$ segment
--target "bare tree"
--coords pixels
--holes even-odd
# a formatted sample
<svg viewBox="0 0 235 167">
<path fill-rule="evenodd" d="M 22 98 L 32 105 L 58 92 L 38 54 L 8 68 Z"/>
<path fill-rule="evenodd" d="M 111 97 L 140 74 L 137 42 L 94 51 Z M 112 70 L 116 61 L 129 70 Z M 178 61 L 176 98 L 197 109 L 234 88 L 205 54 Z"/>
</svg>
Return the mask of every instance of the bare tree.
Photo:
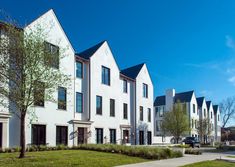
<svg viewBox="0 0 235 167">
<path fill-rule="evenodd" d="M 163 119 L 162 123 L 162 127 L 163 131 L 172 135 L 173 135 L 176 140 L 177 144 L 179 140 L 181 135 L 189 131 L 190 130 L 188 118 L 186 111 L 186 104 L 184 103 L 176 102 L 178 103 L 174 104 L 173 109 L 170 111 L 165 113 Z"/>
<path fill-rule="evenodd" d="M 198 127 L 197 125 L 196 129 L 200 137 L 200 141 L 204 143 L 206 142 L 206 136 L 210 135 L 211 133 L 211 129 L 210 125 L 209 120 L 208 118 L 203 118 L 205 119 L 200 119 L 198 123 Z"/>
<path fill-rule="evenodd" d="M 25 155 L 25 119 L 26 115 L 33 115 L 33 110 L 30 110 L 30 107 L 48 100 L 56 101 L 52 95 L 58 87 L 58 85 L 68 86 L 70 78 L 69 76 L 63 74 L 59 69 L 59 62 L 64 56 L 63 49 L 55 49 L 48 48 L 48 43 L 44 41 L 47 37 L 47 33 L 39 26 L 29 30 L 27 33 L 23 29 L 19 28 L 15 25 L 1 22 L 1 27 L 2 36 L 0 40 L 0 103 L 9 109 L 9 111 L 18 116 L 20 120 L 20 142 L 21 150 L 19 158 L 23 158 Z"/>
<path fill-rule="evenodd" d="M 230 122 L 229 121 L 235 117 L 235 97 L 230 97 L 224 100 L 220 103 L 220 110 L 222 118 L 222 126 L 223 128 L 227 126 L 226 125 Z"/>
</svg>

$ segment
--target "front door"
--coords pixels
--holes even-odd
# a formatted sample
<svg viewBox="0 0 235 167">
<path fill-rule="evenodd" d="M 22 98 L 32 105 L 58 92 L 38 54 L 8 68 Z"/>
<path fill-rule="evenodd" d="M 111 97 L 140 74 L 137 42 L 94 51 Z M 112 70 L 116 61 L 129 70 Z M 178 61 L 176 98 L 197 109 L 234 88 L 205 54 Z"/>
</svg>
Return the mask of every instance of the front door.
<svg viewBox="0 0 235 167">
<path fill-rule="evenodd" d="M 152 144 L 152 138 L 151 131 L 148 131 L 147 134 L 147 144 L 150 145 Z"/>
<path fill-rule="evenodd" d="M 46 145 L 46 125 L 32 125 L 32 139 L 33 143 L 31 144 L 36 145 Z"/>
<path fill-rule="evenodd" d="M 2 148 L 2 136 L 3 138 L 2 129 L 2 123 L 0 123 L 0 148 Z"/>
<path fill-rule="evenodd" d="M 140 145 L 144 145 L 144 131 L 139 131 L 139 143 Z"/>
<path fill-rule="evenodd" d="M 129 143 L 129 130 L 123 130 L 123 144 Z"/>
<path fill-rule="evenodd" d="M 80 128 L 79 126 L 78 131 L 78 144 L 86 144 L 87 142 L 87 134 L 86 136 L 87 129 L 85 128 Z"/>
</svg>

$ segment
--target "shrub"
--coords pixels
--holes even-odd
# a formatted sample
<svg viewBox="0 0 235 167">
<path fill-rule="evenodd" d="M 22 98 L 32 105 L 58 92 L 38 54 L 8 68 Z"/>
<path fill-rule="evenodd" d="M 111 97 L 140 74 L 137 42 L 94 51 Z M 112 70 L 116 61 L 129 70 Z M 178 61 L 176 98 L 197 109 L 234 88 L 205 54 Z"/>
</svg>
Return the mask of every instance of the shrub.
<svg viewBox="0 0 235 167">
<path fill-rule="evenodd" d="M 203 153 L 199 150 L 191 149 L 187 149 L 186 151 L 185 149 L 185 154 L 192 154 L 197 155 L 201 155 Z"/>
</svg>

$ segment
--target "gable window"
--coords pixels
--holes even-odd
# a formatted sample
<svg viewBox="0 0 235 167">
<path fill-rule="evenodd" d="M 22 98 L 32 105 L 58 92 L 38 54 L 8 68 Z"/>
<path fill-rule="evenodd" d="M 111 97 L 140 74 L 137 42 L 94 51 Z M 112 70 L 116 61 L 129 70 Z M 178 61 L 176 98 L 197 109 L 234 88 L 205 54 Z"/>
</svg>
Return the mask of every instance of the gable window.
<svg viewBox="0 0 235 167">
<path fill-rule="evenodd" d="M 106 67 L 102 66 L 102 84 L 109 85 L 110 85 L 110 69 Z"/>
<path fill-rule="evenodd" d="M 211 114 L 211 120 L 213 116 L 212 115 L 212 111 Z"/>
<path fill-rule="evenodd" d="M 151 122 L 151 110 L 152 109 L 148 108 L 148 122 Z"/>
<path fill-rule="evenodd" d="M 115 117 L 115 100 L 114 99 L 110 99 L 110 115 L 111 117 Z"/>
<path fill-rule="evenodd" d="M 40 106 L 44 107 L 45 90 L 45 86 L 43 82 L 35 82 L 34 85 L 34 93 L 33 91 L 34 95 L 34 105 L 36 106 Z"/>
<path fill-rule="evenodd" d="M 206 109 L 204 109 L 204 117 L 206 117 Z"/>
<path fill-rule="evenodd" d="M 44 57 L 45 64 L 46 64 L 54 68 L 59 69 L 59 47 L 50 43 L 45 41 L 44 43 L 45 47 L 45 59 Z"/>
<path fill-rule="evenodd" d="M 79 113 L 83 113 L 83 94 L 78 92 L 76 92 L 76 112 Z"/>
<path fill-rule="evenodd" d="M 220 121 L 220 118 L 218 114 L 218 121 Z"/>
<path fill-rule="evenodd" d="M 128 119 L 128 108 L 126 103 L 123 103 L 123 119 Z"/>
<path fill-rule="evenodd" d="M 123 80 L 123 92 L 126 93 L 128 92 L 128 84 L 127 80 Z"/>
<path fill-rule="evenodd" d="M 102 115 L 102 97 L 100 96 L 96 96 L 96 114 L 101 115 Z"/>
<path fill-rule="evenodd" d="M 193 113 L 197 112 L 196 111 L 196 107 L 194 103 L 193 105 Z"/>
<path fill-rule="evenodd" d="M 63 87 L 59 87 L 58 90 L 58 109 L 66 110 L 66 106 L 67 96 L 67 89 Z"/>
<path fill-rule="evenodd" d="M 79 78 L 83 78 L 83 63 L 78 61 L 76 63 L 76 77 Z"/>
<path fill-rule="evenodd" d="M 143 106 L 140 106 L 140 121 L 143 121 Z"/>
<path fill-rule="evenodd" d="M 110 143 L 112 144 L 116 144 L 116 129 L 110 129 Z"/>
<path fill-rule="evenodd" d="M 144 83 L 143 84 L 143 97 L 148 98 L 148 85 Z"/>
<path fill-rule="evenodd" d="M 56 126 L 56 145 L 62 145 L 60 144 L 67 145 L 68 143 L 68 127 L 66 126 Z"/>
</svg>

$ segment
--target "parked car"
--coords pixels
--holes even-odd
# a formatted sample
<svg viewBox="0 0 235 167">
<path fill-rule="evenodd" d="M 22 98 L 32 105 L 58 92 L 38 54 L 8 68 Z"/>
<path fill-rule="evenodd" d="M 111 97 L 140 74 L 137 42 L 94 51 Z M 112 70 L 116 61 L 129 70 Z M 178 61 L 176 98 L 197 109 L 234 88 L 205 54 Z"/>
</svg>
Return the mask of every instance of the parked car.
<svg viewBox="0 0 235 167">
<path fill-rule="evenodd" d="M 196 147 L 200 148 L 200 142 L 197 138 L 193 137 L 186 137 L 183 141 L 184 143 L 189 145 L 193 148 Z"/>
</svg>

